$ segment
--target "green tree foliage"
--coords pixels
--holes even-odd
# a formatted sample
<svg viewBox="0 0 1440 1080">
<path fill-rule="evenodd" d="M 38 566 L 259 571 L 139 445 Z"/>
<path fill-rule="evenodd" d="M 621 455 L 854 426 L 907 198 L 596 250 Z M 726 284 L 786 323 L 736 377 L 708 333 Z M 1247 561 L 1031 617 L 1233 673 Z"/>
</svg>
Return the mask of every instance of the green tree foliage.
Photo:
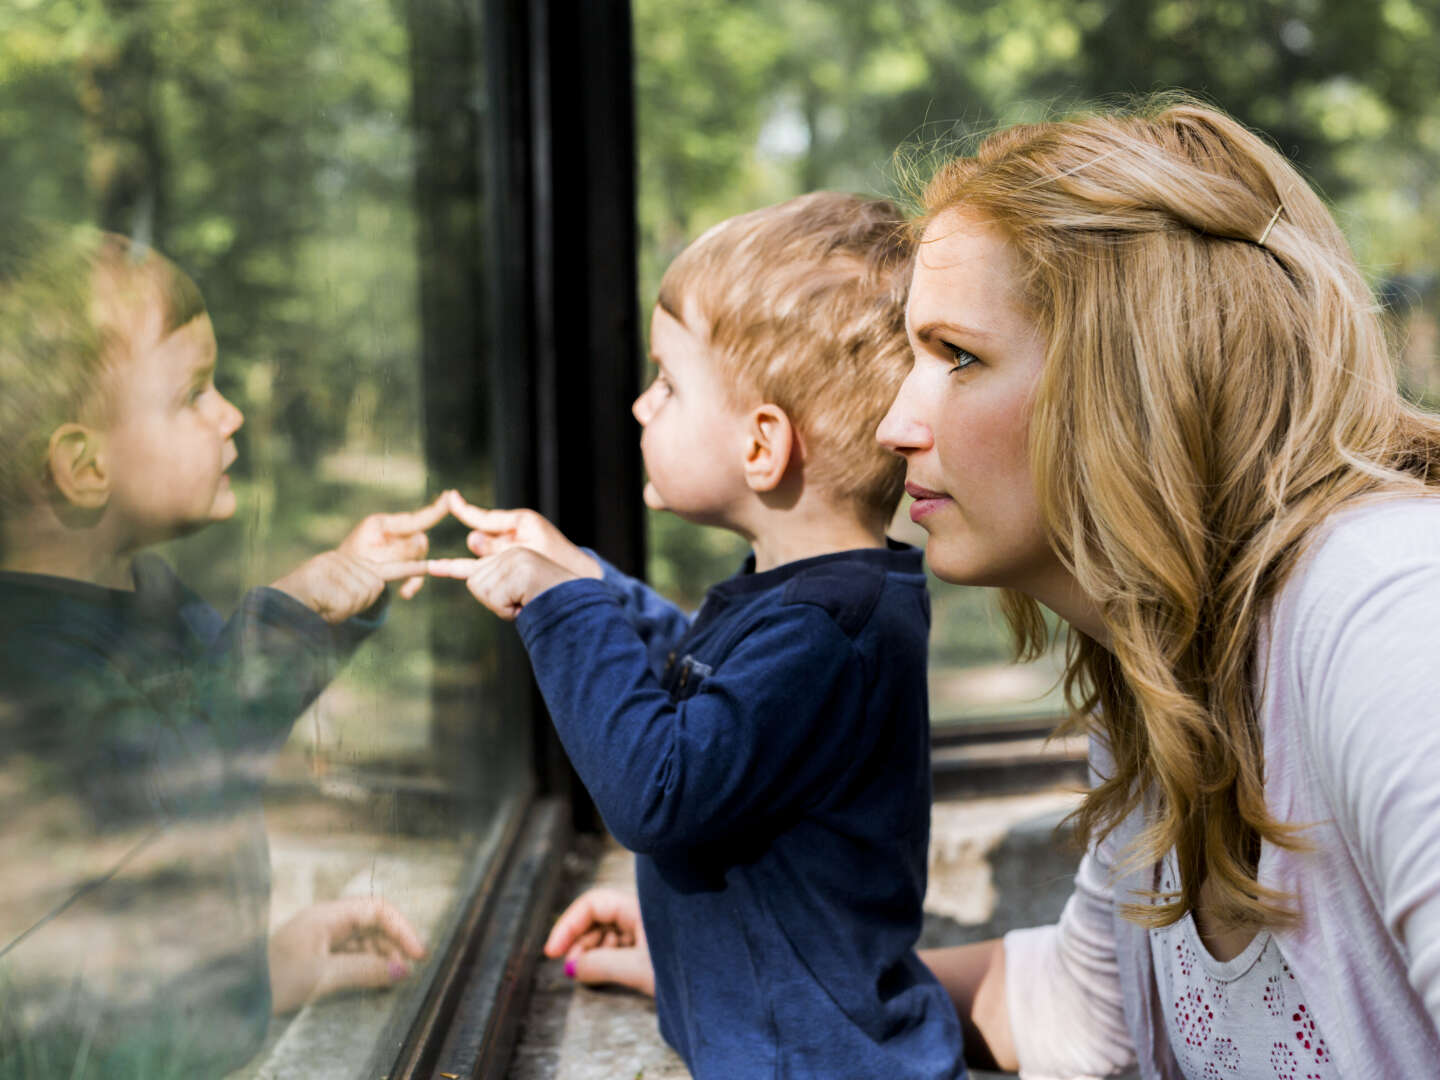
<svg viewBox="0 0 1440 1080">
<path fill-rule="evenodd" d="M 634 0 L 645 248 L 660 266 L 704 225 L 763 200 L 823 186 L 885 191 L 896 187 L 891 153 L 901 144 L 926 147 L 1000 123 L 1043 115 L 1075 105 L 1173 88 L 1196 93 L 1264 131 L 1345 209 L 1381 189 L 1397 196 L 1389 217 L 1412 219 L 1434 203 L 1432 191 L 1415 191 L 1415 181 L 1433 172 L 1440 69 L 1440 13 L 1433 3 L 1399 0 L 1357 4 L 1336 0 L 1014 0 L 1005 4 L 966 0 L 786 0 L 777 4 L 728 0 Z M 1411 162 L 1404 176 L 1374 170 L 1377 154 L 1387 163 Z M 1399 258 L 1397 234 L 1376 256 Z M 1429 247 L 1411 234 L 1408 255 Z"/>
</svg>

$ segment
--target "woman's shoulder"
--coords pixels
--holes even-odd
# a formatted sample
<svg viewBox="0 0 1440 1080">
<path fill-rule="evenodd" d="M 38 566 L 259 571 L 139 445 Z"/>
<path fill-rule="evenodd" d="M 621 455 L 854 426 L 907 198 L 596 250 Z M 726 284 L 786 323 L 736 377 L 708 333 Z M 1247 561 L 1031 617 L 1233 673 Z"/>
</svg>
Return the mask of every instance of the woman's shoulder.
<svg viewBox="0 0 1440 1080">
<path fill-rule="evenodd" d="M 1399 577 L 1440 569 L 1440 491 L 1433 494 L 1377 495 L 1358 500 L 1336 511 L 1314 530 L 1284 591 L 1301 601 L 1343 593 L 1349 594 L 1381 587 Z"/>
<path fill-rule="evenodd" d="M 1414 548 L 1432 555 L 1440 554 L 1440 489 L 1431 494 L 1407 493 L 1377 494 L 1354 500 L 1333 512 L 1317 529 L 1316 537 L 1322 547 L 1356 545 L 1394 549 Z"/>
<path fill-rule="evenodd" d="M 1305 685 L 1330 681 L 1342 668 L 1355 677 L 1354 665 L 1344 661 L 1365 658 L 1385 668 L 1384 656 L 1396 662 L 1419 642 L 1430 640 L 1435 611 L 1440 609 L 1440 496 L 1374 496 L 1339 509 L 1314 530 L 1271 607 L 1267 620 L 1270 663 L 1293 670 Z"/>
</svg>

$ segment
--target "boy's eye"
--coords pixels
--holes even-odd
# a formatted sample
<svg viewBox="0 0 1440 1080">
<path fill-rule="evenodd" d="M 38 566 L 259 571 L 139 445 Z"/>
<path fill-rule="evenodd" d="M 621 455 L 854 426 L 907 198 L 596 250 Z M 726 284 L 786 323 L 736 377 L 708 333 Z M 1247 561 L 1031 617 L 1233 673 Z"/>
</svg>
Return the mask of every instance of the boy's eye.
<svg viewBox="0 0 1440 1080">
<path fill-rule="evenodd" d="M 940 342 L 945 352 L 954 360 L 954 365 L 948 373 L 952 374 L 979 362 L 976 356 L 965 349 L 953 343 L 944 340 Z"/>
</svg>

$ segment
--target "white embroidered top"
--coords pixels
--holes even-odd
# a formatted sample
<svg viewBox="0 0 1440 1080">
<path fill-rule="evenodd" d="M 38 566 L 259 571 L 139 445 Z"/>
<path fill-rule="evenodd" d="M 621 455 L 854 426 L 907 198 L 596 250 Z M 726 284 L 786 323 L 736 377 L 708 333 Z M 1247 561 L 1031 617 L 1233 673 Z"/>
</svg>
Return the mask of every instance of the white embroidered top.
<svg viewBox="0 0 1440 1080">
<path fill-rule="evenodd" d="M 1169 1043 L 1186 1080 L 1339 1080 L 1339 1074 L 1300 985 L 1269 931 L 1258 932 L 1243 952 L 1228 961 L 1215 960 L 1202 941 L 1191 913 L 1175 924 L 1149 931 L 1151 957 Z M 1178 890 L 1173 851 L 1161 871 L 1161 892 Z"/>
</svg>

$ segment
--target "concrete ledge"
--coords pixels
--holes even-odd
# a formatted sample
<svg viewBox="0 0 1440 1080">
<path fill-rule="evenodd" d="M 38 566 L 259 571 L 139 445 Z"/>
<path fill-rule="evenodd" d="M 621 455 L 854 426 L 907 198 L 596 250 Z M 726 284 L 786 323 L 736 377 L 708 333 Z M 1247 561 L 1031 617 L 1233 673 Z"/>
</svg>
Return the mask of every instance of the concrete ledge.
<svg viewBox="0 0 1440 1080">
<path fill-rule="evenodd" d="M 538 967 L 530 1003 L 507 1078 L 513 1080 L 684 1080 L 690 1075 L 679 1057 L 660 1039 L 652 999 L 623 989 L 579 987 L 564 975 L 562 961 L 544 959 Z M 580 841 L 567 860 L 567 879 L 556 914 L 580 893 L 597 884 L 633 890 L 634 856 L 611 841 L 602 843 L 589 839 Z"/>
</svg>

